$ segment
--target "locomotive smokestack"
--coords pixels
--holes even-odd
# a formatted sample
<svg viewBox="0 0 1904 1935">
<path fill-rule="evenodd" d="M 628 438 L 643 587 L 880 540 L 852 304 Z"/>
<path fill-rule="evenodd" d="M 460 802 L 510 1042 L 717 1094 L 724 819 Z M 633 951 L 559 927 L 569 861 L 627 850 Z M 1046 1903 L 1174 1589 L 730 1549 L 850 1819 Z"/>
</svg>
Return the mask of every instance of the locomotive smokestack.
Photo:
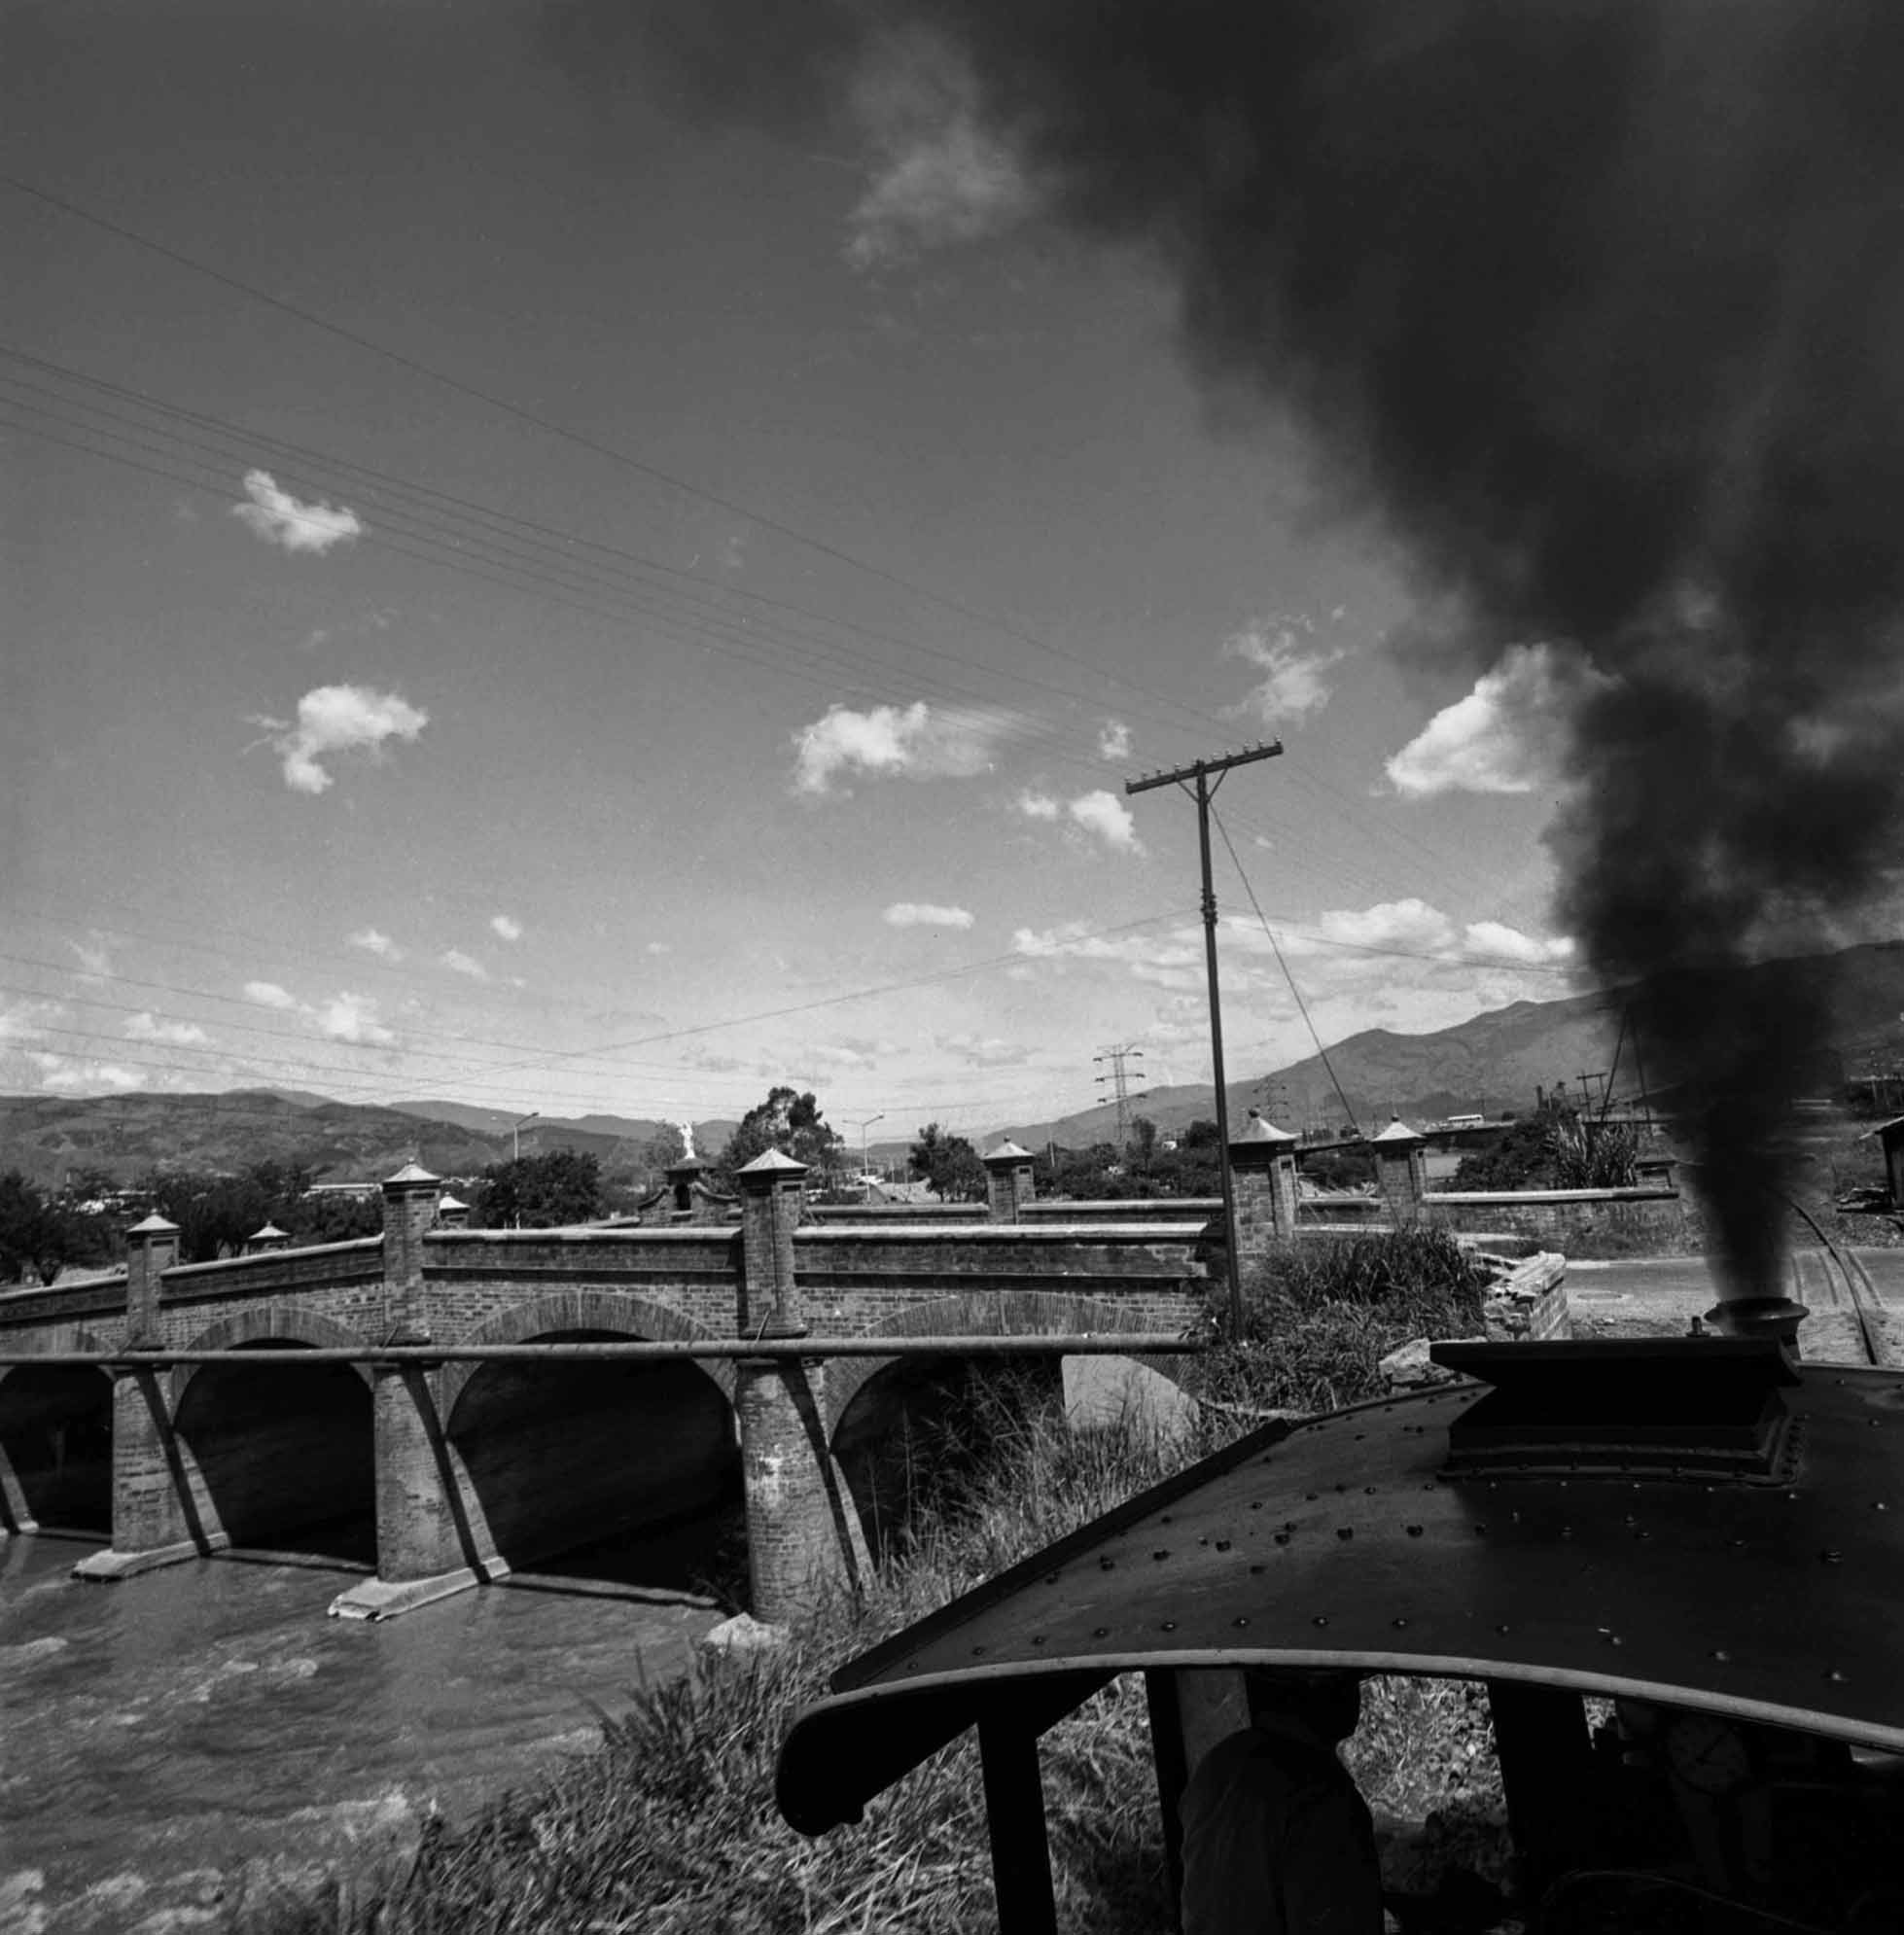
<svg viewBox="0 0 1904 1935">
<path fill-rule="evenodd" d="M 550 0 L 551 34 L 575 65 L 596 69 L 621 35 L 685 58 L 707 94 L 781 126 L 853 99 L 855 70 L 937 49 L 958 76 L 949 92 L 1054 216 L 1081 233 L 1146 251 L 1176 282 L 1187 349 L 1201 371 L 1270 395 L 1312 434 L 1346 510 L 1372 517 L 1404 541 L 1443 650 L 1488 669 L 1510 645 L 1539 643 L 1581 676 L 1569 789 L 1550 838 L 1563 871 L 1559 913 L 1603 979 L 1650 982 L 1644 1024 L 1649 1073 L 1685 1090 L 1702 1191 L 1742 1323 L 1781 1294 L 1783 1120 L 1822 1036 L 1825 999 L 1738 971 L 1760 958 L 1842 945 L 1897 859 L 1904 706 L 1895 670 L 1904 572 L 1904 11 L 1887 0 L 1246 0 L 1182 7 L 1155 0 L 815 0 L 800 9 Z"/>
</svg>

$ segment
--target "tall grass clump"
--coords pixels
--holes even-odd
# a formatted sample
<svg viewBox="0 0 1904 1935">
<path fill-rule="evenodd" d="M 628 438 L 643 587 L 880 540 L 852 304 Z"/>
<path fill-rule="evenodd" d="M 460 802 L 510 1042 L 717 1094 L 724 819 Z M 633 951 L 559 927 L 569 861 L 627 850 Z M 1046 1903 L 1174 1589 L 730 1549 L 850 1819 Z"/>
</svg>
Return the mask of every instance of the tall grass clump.
<svg viewBox="0 0 1904 1935">
<path fill-rule="evenodd" d="M 1445 1230 L 1428 1226 L 1339 1238 L 1303 1238 L 1283 1241 L 1246 1268 L 1243 1278 L 1243 1329 L 1239 1338 L 1226 1335 L 1227 1313 L 1213 1298 L 1205 1323 L 1213 1345 L 1202 1364 L 1209 1391 L 1217 1400 L 1318 1414 L 1385 1394 L 1380 1358 L 1411 1339 L 1480 1335 L 1487 1271 Z"/>
</svg>

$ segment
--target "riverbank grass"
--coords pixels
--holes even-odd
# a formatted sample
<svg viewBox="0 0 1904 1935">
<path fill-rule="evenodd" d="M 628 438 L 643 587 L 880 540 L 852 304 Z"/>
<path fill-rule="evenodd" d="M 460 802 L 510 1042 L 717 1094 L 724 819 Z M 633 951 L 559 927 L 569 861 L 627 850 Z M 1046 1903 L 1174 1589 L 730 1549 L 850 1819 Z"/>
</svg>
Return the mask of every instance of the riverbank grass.
<svg viewBox="0 0 1904 1935">
<path fill-rule="evenodd" d="M 747 1662 L 702 1659 L 687 1676 L 634 1688 L 626 1711 L 602 1717 L 602 1744 L 524 1793 L 506 1795 L 462 1828 L 432 1820 L 410 1859 L 378 1874 L 335 1878 L 318 1893 L 263 1895 L 235 1905 L 226 1924 L 233 1935 L 563 1935 L 894 1931 L 899 1935 L 979 1935 L 996 1927 L 975 1744 L 957 1742 L 872 1803 L 864 1821 L 810 1842 L 783 1823 L 772 1801 L 775 1758 L 793 1712 L 825 1693 L 828 1675 L 843 1661 L 1227 1441 L 1242 1427 L 1214 1411 L 1200 1430 L 1169 1437 L 1134 1419 L 1074 1434 L 1056 1398 L 1026 1381 L 975 1382 L 971 1405 L 909 1461 L 914 1489 L 906 1523 L 861 1597 L 836 1596 Z M 1319 1271 L 1307 1243 L 1252 1281 L 1252 1322 L 1239 1346 L 1215 1354 L 1213 1384 L 1235 1399 L 1319 1410 L 1364 1395 L 1385 1337 L 1478 1329 L 1478 1293 L 1435 1247 L 1409 1239 L 1371 1250 L 1360 1238 Z M 1167 1926 L 1162 1836 L 1142 1679 L 1128 1674 L 1049 1732 L 1040 1743 L 1060 1923 L 1121 1935 Z M 1404 1816 L 1499 1790 L 1480 1690 L 1452 1682 L 1371 1681 L 1348 1760 L 1374 1808 Z"/>
</svg>

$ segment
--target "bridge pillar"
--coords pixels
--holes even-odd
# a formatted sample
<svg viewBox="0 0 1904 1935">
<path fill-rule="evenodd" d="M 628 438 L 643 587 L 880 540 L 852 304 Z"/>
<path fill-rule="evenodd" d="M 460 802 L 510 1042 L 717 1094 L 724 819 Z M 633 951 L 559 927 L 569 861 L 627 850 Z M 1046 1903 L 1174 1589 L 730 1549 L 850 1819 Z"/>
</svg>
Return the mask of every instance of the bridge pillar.
<svg viewBox="0 0 1904 1935">
<path fill-rule="evenodd" d="M 460 1462 L 444 1432 L 438 1398 L 438 1372 L 421 1363 L 372 1365 L 372 1411 L 377 1568 L 375 1576 L 348 1589 L 330 1603 L 331 1616 L 364 1620 L 387 1619 L 440 1601 L 508 1572 L 485 1536 L 478 1538 Z"/>
<path fill-rule="evenodd" d="M 169 1373 L 149 1367 L 116 1368 L 113 1377 L 112 1543 L 108 1551 L 91 1554 L 75 1567 L 75 1577 L 111 1581 L 198 1557 L 224 1540 L 206 1530 L 192 1492 L 190 1456 L 172 1430 Z M 179 1260 L 179 1227 L 155 1213 L 127 1231 L 127 1346 L 159 1345 L 161 1275 Z"/>
<path fill-rule="evenodd" d="M 1380 1190 L 1392 1217 L 1398 1226 L 1412 1225 L 1421 1219 L 1426 1189 L 1425 1138 L 1395 1118 L 1372 1140 Z"/>
<path fill-rule="evenodd" d="M 155 1212 L 127 1230 L 127 1314 L 126 1342 L 133 1346 L 159 1342 L 160 1280 L 163 1272 L 179 1262 L 180 1228 Z"/>
<path fill-rule="evenodd" d="M 384 1297 L 390 1341 L 423 1342 L 429 1339 L 422 1270 L 424 1238 L 436 1220 L 441 1187 L 441 1179 L 412 1162 L 382 1182 Z"/>
<path fill-rule="evenodd" d="M 190 1455 L 173 1431 L 169 1374 L 152 1367 L 114 1368 L 113 1431 L 112 1543 L 109 1550 L 89 1555 L 74 1567 L 74 1577 L 112 1582 L 196 1558 L 229 1542 L 222 1531 L 208 1530 L 194 1495 Z"/>
<path fill-rule="evenodd" d="M 1230 1142 L 1228 1151 L 1233 1180 L 1239 1259 L 1263 1255 L 1276 1241 L 1292 1238 L 1296 1228 L 1296 1137 L 1270 1123 L 1253 1108 L 1241 1134 Z"/>
<path fill-rule="evenodd" d="M 432 1377 L 419 1365 L 378 1366 L 374 1372 L 373 1416 L 375 1435 L 378 1576 L 389 1582 L 432 1578 L 470 1565 L 473 1558 L 467 1517 L 437 1405 Z"/>
<path fill-rule="evenodd" d="M 989 1219 L 996 1222 L 1017 1222 L 1024 1207 L 1036 1198 L 1032 1153 L 1007 1140 L 981 1157 L 987 1175 L 987 1205 Z"/>
<path fill-rule="evenodd" d="M 784 1623 L 830 1585 L 857 1585 L 868 1561 L 852 1495 L 830 1455 L 826 1422 L 826 1363 L 820 1359 L 763 1358 L 736 1362 L 736 1390 L 753 1614 L 764 1623 Z M 735 1177 L 743 1194 L 744 1330 L 751 1335 L 790 1340 L 810 1334 L 794 1268 L 793 1237 L 806 1167 L 771 1149 Z"/>
</svg>

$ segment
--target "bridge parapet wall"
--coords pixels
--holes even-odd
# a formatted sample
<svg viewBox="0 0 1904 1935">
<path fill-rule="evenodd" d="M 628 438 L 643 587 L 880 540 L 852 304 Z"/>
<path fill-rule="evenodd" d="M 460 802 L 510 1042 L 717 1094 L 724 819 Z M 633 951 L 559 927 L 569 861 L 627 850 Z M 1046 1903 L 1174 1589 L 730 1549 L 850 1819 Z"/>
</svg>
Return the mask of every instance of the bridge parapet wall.
<svg viewBox="0 0 1904 1935">
<path fill-rule="evenodd" d="M 514 1308 L 583 1287 L 609 1293 L 624 1292 L 676 1311 L 701 1334 L 726 1338 L 737 1334 L 741 1287 L 741 1230 L 738 1224 L 648 1228 L 432 1232 L 423 1245 L 424 1306 L 434 1341 L 462 1344 Z"/>
<path fill-rule="evenodd" d="M 1209 1223 L 1221 1214 L 1222 1198 L 1169 1197 L 1079 1200 L 1047 1199 L 1020 1205 L 1020 1221 L 1040 1225 L 1083 1222 L 1147 1226 L 1159 1223 Z"/>
<path fill-rule="evenodd" d="M 63 1289 L 33 1289 L 0 1294 L 0 1336 L 6 1336 L 10 1345 L 51 1349 L 67 1347 L 45 1343 L 33 1334 L 42 1330 L 51 1332 L 75 1323 L 86 1323 L 106 1339 L 106 1348 L 115 1348 L 123 1342 L 126 1301 L 126 1282 L 123 1277 Z"/>
<path fill-rule="evenodd" d="M 794 1237 L 795 1268 L 809 1309 L 851 1330 L 876 1331 L 920 1303 L 970 1295 L 1058 1290 L 1115 1309 L 1128 1326 L 1172 1329 L 1188 1322 L 1201 1305 L 1211 1250 L 1203 1223 L 1179 1221 L 1146 1227 L 1101 1223 L 948 1225 L 883 1228 L 806 1227 Z"/>
<path fill-rule="evenodd" d="M 1430 1192 L 1422 1199 L 1423 1215 L 1441 1226 L 1460 1233 L 1503 1232 L 1538 1239 L 1543 1245 L 1561 1250 L 1611 1233 L 1639 1245 L 1656 1242 L 1670 1243 L 1683 1228 L 1684 1209 L 1676 1188 L 1643 1187 L 1503 1192 Z"/>
<path fill-rule="evenodd" d="M 296 1303 L 321 1308 L 326 1318 L 366 1338 L 384 1329 L 387 1306 L 381 1237 L 370 1237 L 201 1264 L 178 1265 L 159 1273 L 157 1333 L 153 1341 L 176 1348 L 191 1348 L 210 1321 L 242 1321 Z"/>
</svg>

